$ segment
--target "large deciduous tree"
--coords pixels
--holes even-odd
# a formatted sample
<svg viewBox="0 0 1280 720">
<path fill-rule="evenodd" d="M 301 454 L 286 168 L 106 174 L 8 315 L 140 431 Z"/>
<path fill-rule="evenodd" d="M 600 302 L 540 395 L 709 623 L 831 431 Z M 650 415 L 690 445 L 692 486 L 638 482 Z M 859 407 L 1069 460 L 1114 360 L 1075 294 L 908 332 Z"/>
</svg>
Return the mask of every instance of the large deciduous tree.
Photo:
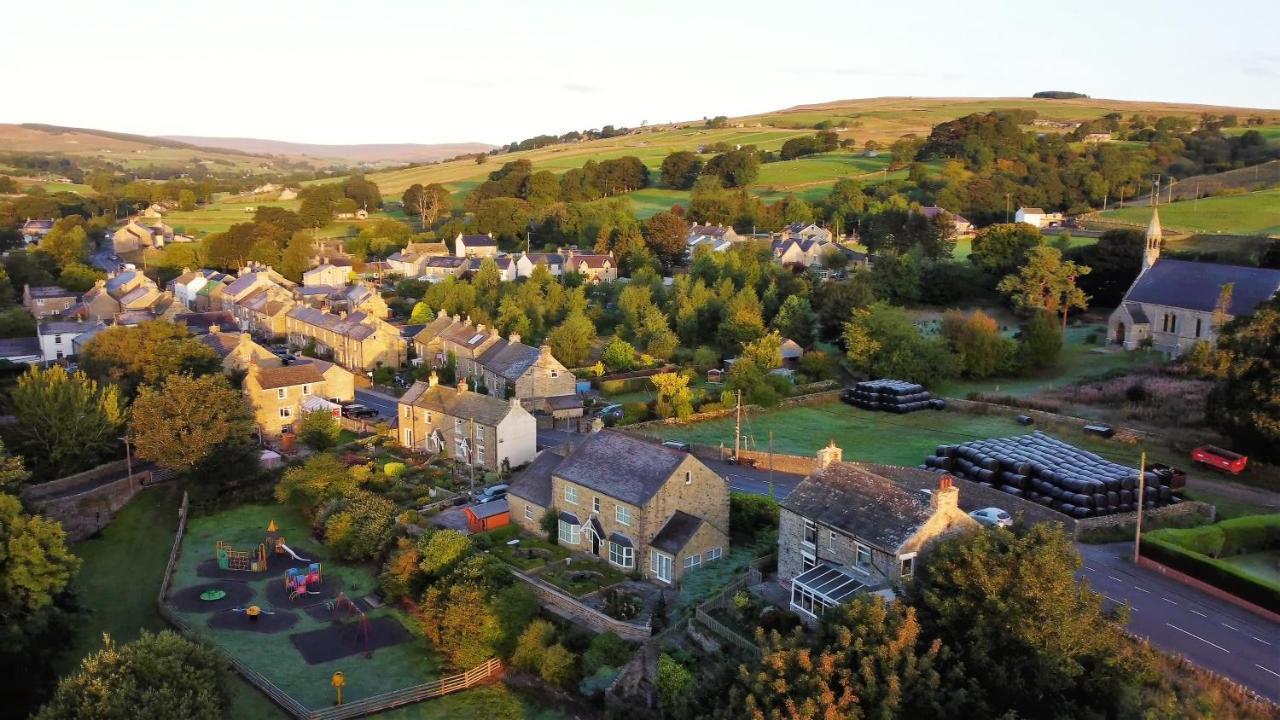
<svg viewBox="0 0 1280 720">
<path fill-rule="evenodd" d="M 669 188 L 685 190 L 692 188 L 703 168 L 703 163 L 696 153 L 689 151 L 678 151 L 670 154 L 662 161 L 660 172 L 663 184 Z"/>
<path fill-rule="evenodd" d="M 10 430 L 15 450 L 24 457 L 37 477 L 43 479 L 56 478 L 92 467 L 113 453 L 119 446 L 120 434 L 125 418 L 125 411 L 118 389 L 110 385 L 101 385 L 81 372 L 70 374 L 59 365 L 44 369 L 34 367 L 19 378 L 11 396 L 11 406 L 17 421 Z"/>
<path fill-rule="evenodd" d="M 668 270 L 677 265 L 682 264 L 688 251 L 688 226 L 682 218 L 668 211 L 663 211 L 652 216 L 643 223 L 643 236 L 647 246 L 659 259 Z"/>
<path fill-rule="evenodd" d="M 1062 253 L 1056 248 L 1041 245 L 1032 249 L 1027 253 L 1025 265 L 1015 274 L 1011 274 L 1002 279 L 998 286 L 999 291 L 1009 295 L 1015 307 L 1024 310 L 1040 310 L 1061 315 L 1064 334 L 1069 312 L 1073 308 L 1084 310 L 1088 305 L 1089 297 L 1077 286 L 1077 279 L 1091 273 L 1091 268 L 1062 260 Z"/>
<path fill-rule="evenodd" d="M 1273 461 L 1280 460 L 1280 298 L 1275 298 L 1257 308 L 1252 316 L 1242 316 L 1226 324 L 1221 330 L 1216 355 L 1222 378 L 1209 397 L 1206 414 L 1212 423 L 1240 444 L 1241 448 L 1257 453 Z"/>
<path fill-rule="evenodd" d="M 253 420 L 242 396 L 220 374 L 197 377 L 174 373 L 165 379 L 161 387 L 143 386 L 133 404 L 129 425 L 129 438 L 141 459 L 155 462 L 167 468 L 185 472 L 193 470 L 230 446 L 247 444 L 251 439 Z"/>
<path fill-rule="evenodd" d="M 972 249 L 969 258 L 971 263 L 994 278 L 1001 278 L 1008 274 L 1016 271 L 1023 263 L 1027 254 L 1031 249 L 1044 244 L 1044 240 L 1037 227 L 1023 223 L 991 225 L 979 232 L 972 241 Z"/>
<path fill-rule="evenodd" d="M 596 338 L 596 330 L 594 325 L 584 313 L 576 311 L 569 314 L 560 325 L 553 330 L 549 336 L 548 341 L 554 357 L 568 367 L 581 367 L 587 361 Z"/>
<path fill-rule="evenodd" d="M 36 720 L 60 720 L 65 718 L 183 718 L 190 720 L 217 720 L 228 716 L 230 697 L 227 668 L 216 651 L 168 630 L 155 634 L 145 631 L 139 639 L 120 647 L 105 636 L 103 649 L 84 658 L 77 670 L 61 681 L 53 697 L 36 716 Z"/>
<path fill-rule="evenodd" d="M 100 382 L 118 383 L 125 395 L 132 396 L 142 384 L 158 384 L 170 375 L 183 373 L 195 376 L 219 373 L 222 369 L 221 358 L 209 347 L 191 337 L 184 327 L 161 321 L 148 321 L 135 326 L 113 326 L 93 337 L 82 349 L 80 360 L 84 371 Z"/>
<path fill-rule="evenodd" d="M 854 310 L 851 318 L 845 325 L 843 337 L 849 361 L 856 370 L 871 377 L 892 377 L 928 385 L 954 375 L 957 361 L 940 338 L 925 338 L 904 309 L 879 302 L 868 307 Z"/>
<path fill-rule="evenodd" d="M 445 188 L 438 183 L 432 183 L 427 185 L 415 184 L 406 189 L 402 197 L 405 208 L 419 217 L 424 230 L 433 226 L 436 220 L 450 211 L 452 203 L 451 196 Z"/>
</svg>

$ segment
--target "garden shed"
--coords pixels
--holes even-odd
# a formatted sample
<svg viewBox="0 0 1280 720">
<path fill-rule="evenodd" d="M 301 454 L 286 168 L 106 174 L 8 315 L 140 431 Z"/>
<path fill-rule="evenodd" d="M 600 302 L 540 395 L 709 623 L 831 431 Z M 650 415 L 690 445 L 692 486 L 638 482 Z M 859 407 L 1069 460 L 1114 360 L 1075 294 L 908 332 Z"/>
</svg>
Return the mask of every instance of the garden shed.
<svg viewBox="0 0 1280 720">
<path fill-rule="evenodd" d="M 510 520 L 508 500 L 504 497 L 498 500 L 470 506 L 463 508 L 463 512 L 466 517 L 468 529 L 472 534 L 490 531 L 509 524 Z"/>
</svg>

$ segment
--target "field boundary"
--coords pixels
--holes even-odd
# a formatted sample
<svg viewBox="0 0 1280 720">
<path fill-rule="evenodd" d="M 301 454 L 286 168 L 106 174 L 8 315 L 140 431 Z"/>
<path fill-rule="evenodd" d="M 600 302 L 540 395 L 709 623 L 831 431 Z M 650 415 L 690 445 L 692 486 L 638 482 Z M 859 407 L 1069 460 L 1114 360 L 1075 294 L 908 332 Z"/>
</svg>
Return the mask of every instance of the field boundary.
<svg viewBox="0 0 1280 720">
<path fill-rule="evenodd" d="M 504 664 L 497 657 L 491 658 L 466 671 L 413 686 L 391 691 L 334 707 L 312 710 L 216 644 L 209 644 L 235 671 L 287 713 L 299 720 L 347 720 L 408 705 L 470 688 L 488 681 L 502 673 Z M 189 495 L 185 491 L 179 510 L 179 523 L 157 597 L 158 613 L 168 622 L 188 637 L 196 636 L 188 622 L 172 611 L 165 602 L 170 586 L 174 569 L 181 554 L 181 546 L 185 533 L 189 507 Z"/>
<path fill-rule="evenodd" d="M 1228 592 L 1143 555 L 1139 554 L 1137 560 L 1139 566 L 1152 570 L 1170 579 L 1194 588 L 1255 614 L 1274 623 L 1280 623 L 1280 615 Z"/>
</svg>

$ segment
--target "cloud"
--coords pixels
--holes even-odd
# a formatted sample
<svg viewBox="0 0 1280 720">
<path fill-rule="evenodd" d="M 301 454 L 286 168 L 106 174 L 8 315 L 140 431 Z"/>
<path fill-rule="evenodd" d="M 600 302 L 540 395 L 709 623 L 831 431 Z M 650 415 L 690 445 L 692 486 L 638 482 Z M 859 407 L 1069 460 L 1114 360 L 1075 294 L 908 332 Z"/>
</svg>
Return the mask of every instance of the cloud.
<svg viewBox="0 0 1280 720">
<path fill-rule="evenodd" d="M 1280 79 L 1280 53 L 1263 53 L 1243 58 L 1241 72 L 1245 74 L 1268 78 Z"/>
<path fill-rule="evenodd" d="M 599 94 L 605 91 L 601 88 L 581 83 L 570 82 L 557 85 L 559 89 L 571 92 L 590 95 Z"/>
</svg>

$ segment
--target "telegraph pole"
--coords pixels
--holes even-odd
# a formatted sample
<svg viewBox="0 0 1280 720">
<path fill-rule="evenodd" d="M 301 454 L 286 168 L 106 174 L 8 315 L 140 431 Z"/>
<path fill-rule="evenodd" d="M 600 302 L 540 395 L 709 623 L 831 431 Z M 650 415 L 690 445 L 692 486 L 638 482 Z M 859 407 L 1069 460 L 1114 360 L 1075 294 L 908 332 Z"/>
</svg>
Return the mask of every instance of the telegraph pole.
<svg viewBox="0 0 1280 720">
<path fill-rule="evenodd" d="M 1145 450 L 1141 456 L 1138 483 L 1138 503 L 1134 544 L 1133 561 L 1137 564 L 1139 557 L 1140 542 L 1143 511 L 1145 496 Z"/>
<path fill-rule="evenodd" d="M 769 496 L 772 500 L 774 496 L 774 478 L 773 473 L 774 469 L 773 446 L 773 431 L 770 429 L 769 436 Z"/>
<path fill-rule="evenodd" d="M 470 469 L 470 492 L 472 497 L 474 497 L 475 465 L 475 421 L 473 416 L 470 422 L 470 446 L 468 449 Z"/>
<path fill-rule="evenodd" d="M 735 435 L 734 458 L 734 463 L 738 462 L 740 455 L 741 423 L 741 390 L 736 391 L 735 424 Z"/>
</svg>

